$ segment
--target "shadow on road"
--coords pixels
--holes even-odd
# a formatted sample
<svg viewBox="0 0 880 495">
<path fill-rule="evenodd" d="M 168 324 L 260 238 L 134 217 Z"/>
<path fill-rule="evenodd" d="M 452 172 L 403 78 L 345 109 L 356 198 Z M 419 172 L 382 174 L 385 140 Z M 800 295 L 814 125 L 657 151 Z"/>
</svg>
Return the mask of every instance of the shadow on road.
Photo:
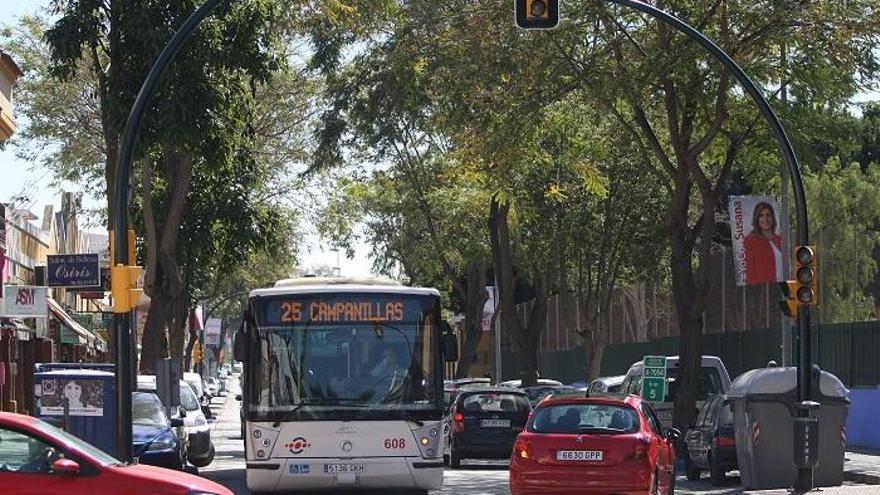
<svg viewBox="0 0 880 495">
<path fill-rule="evenodd" d="M 509 470 L 509 466 L 505 464 L 470 464 L 465 461 L 462 461 L 461 467 L 459 470 L 465 471 L 505 471 Z M 451 468 L 446 468 L 446 473 L 454 472 L 459 471 Z"/>
</svg>

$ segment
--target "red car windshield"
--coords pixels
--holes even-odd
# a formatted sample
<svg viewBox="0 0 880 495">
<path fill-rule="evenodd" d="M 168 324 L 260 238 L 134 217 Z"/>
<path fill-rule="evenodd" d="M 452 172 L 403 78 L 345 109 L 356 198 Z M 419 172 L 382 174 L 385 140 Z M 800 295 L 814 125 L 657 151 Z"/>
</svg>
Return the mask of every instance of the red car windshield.
<svg viewBox="0 0 880 495">
<path fill-rule="evenodd" d="M 598 404 L 580 403 L 578 404 L 567 404 L 551 405 L 539 408 L 535 411 L 528 427 L 528 431 L 538 433 L 566 433 L 570 434 L 585 433 L 594 433 L 613 434 L 636 433 L 639 429 L 639 419 L 635 410 L 627 406 L 621 406 L 610 404 Z"/>
</svg>

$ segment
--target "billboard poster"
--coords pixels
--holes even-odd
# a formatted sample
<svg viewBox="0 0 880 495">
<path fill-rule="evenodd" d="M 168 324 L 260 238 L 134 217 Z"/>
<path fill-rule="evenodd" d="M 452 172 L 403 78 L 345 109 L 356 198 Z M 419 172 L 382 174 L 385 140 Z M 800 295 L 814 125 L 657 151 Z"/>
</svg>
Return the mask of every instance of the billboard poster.
<svg viewBox="0 0 880 495">
<path fill-rule="evenodd" d="M 491 326 L 496 307 L 495 296 L 495 287 L 491 286 L 486 287 L 488 294 L 488 298 L 484 305 L 481 323 L 482 331 L 487 332 L 491 331 Z"/>
<path fill-rule="evenodd" d="M 42 380 L 38 398 L 38 407 L 41 415 L 64 415 L 65 402 L 68 406 L 68 416 L 103 416 L 104 384 L 101 380 L 52 378 Z"/>
<path fill-rule="evenodd" d="M 205 324 L 205 344 L 211 346 L 220 346 L 220 337 L 222 320 L 218 318 L 209 318 Z"/>
<path fill-rule="evenodd" d="M 730 196 L 729 211 L 736 282 L 738 286 L 771 283 L 783 281 L 785 277 L 785 271 L 783 263 L 783 250 L 787 248 L 782 245 L 777 204 L 774 198 L 767 196 Z"/>
</svg>

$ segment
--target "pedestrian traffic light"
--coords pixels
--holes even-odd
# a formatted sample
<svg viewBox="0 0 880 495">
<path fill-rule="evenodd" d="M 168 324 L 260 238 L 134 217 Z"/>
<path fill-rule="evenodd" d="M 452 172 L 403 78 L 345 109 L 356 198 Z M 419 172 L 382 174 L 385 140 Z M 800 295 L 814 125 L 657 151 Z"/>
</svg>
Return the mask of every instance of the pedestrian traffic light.
<svg viewBox="0 0 880 495">
<path fill-rule="evenodd" d="M 559 0 L 515 0 L 515 13 L 516 23 L 519 28 L 526 29 L 551 29 L 557 26 L 559 19 Z"/>
<path fill-rule="evenodd" d="M 779 283 L 783 298 L 780 302 L 780 309 L 784 315 L 797 320 L 798 314 L 798 309 L 799 305 L 795 296 L 797 289 L 797 281 L 785 281 Z"/>
<path fill-rule="evenodd" d="M 194 363 L 200 363 L 202 359 L 202 350 L 199 342 L 195 342 L 192 349 L 192 359 Z"/>
<path fill-rule="evenodd" d="M 143 289 L 138 287 L 138 282 L 142 274 L 142 267 L 136 266 L 136 236 L 134 230 L 128 230 L 127 235 L 128 266 L 115 262 L 115 239 L 114 232 L 110 231 L 110 243 L 109 250 L 111 259 L 110 278 L 110 286 L 113 303 L 114 313 L 128 313 L 137 306 L 143 294 Z"/>
</svg>

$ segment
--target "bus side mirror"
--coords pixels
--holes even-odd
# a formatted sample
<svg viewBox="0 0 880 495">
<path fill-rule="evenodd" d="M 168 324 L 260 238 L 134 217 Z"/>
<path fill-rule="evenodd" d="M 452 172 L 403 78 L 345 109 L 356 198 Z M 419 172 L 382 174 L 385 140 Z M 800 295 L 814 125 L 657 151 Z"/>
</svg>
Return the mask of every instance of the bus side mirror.
<svg viewBox="0 0 880 495">
<path fill-rule="evenodd" d="M 440 324 L 443 331 L 443 338 L 444 354 L 446 362 L 456 362 L 459 358 L 459 350 L 458 339 L 456 335 L 452 330 L 448 322 L 444 321 Z"/>
<path fill-rule="evenodd" d="M 247 357 L 247 336 L 244 331 L 242 326 L 234 335 L 233 348 L 233 356 L 235 360 L 241 362 L 245 362 Z"/>
</svg>

